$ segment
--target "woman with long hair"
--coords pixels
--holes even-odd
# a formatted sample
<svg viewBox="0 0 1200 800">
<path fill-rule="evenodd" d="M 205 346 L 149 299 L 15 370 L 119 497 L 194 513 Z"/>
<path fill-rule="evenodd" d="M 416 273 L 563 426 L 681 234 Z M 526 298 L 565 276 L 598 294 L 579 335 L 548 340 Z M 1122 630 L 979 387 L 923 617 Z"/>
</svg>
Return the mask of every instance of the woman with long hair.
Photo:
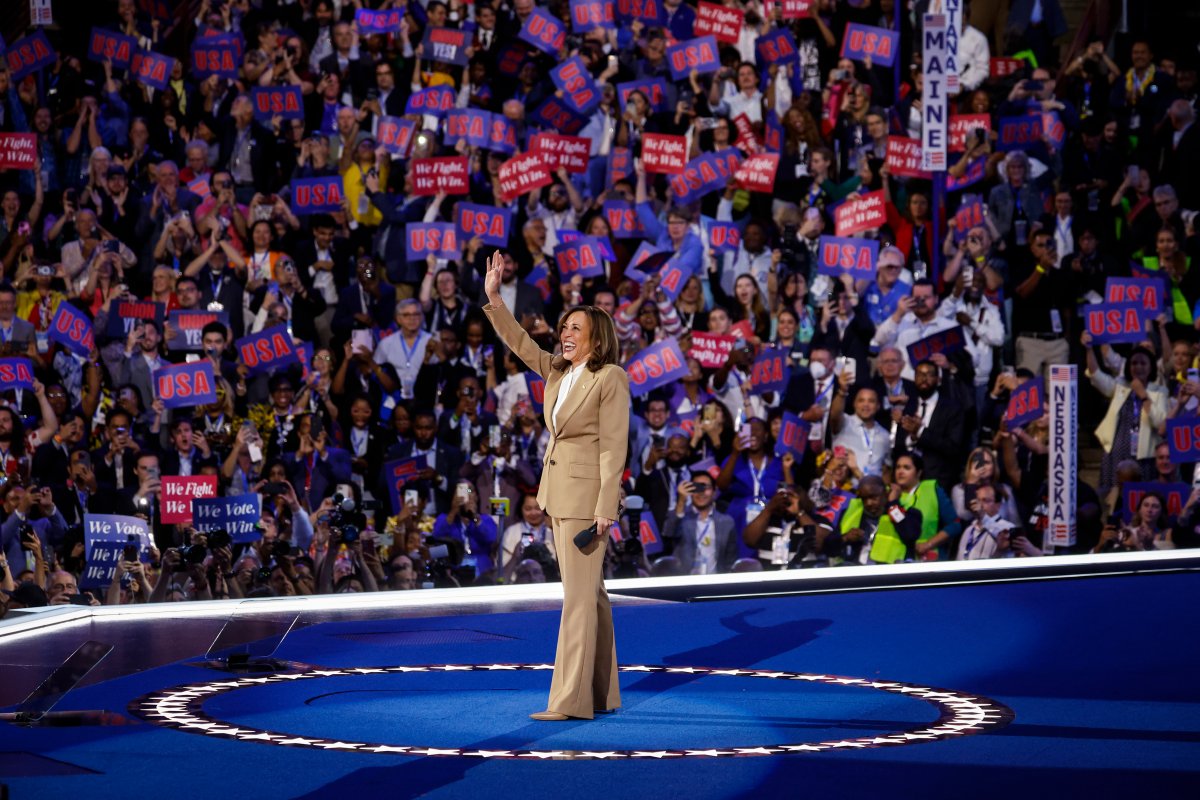
<svg viewBox="0 0 1200 800">
<path fill-rule="evenodd" d="M 1142 463 L 1151 458 L 1160 439 L 1159 430 L 1166 418 L 1169 399 L 1166 388 L 1158 382 L 1157 360 L 1151 351 L 1140 345 L 1135 347 L 1125 362 L 1122 377 L 1115 378 L 1100 368 L 1089 335 L 1084 331 L 1082 342 L 1087 351 L 1087 375 L 1096 389 L 1110 401 L 1107 413 L 1095 432 L 1104 450 L 1101 463 L 1100 494 L 1105 494 L 1114 484 L 1116 477 L 1116 465 L 1132 457 Z"/>
<path fill-rule="evenodd" d="M 537 500 L 551 520 L 554 541 L 562 575 L 564 602 L 550 695 L 546 710 L 530 716 L 540 721 L 560 721 L 572 718 L 592 719 L 595 713 L 613 711 L 620 705 L 615 643 L 610 604 L 602 582 L 609 529 L 619 517 L 619 489 L 628 454 L 629 378 L 619 364 L 620 348 L 612 318 L 596 306 L 577 306 L 562 317 L 557 330 L 562 353 L 554 357 L 538 346 L 512 315 L 500 293 L 505 260 L 498 251 L 489 260 L 483 288 L 489 303 L 483 308 L 502 342 L 545 381 L 544 405 L 550 436 Z"/>
</svg>

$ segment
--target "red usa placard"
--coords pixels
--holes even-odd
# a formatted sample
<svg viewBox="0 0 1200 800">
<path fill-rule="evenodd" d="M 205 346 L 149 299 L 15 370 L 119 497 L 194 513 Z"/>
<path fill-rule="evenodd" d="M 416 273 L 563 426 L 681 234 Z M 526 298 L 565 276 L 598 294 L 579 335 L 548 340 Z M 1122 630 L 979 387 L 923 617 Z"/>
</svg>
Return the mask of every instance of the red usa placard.
<svg viewBox="0 0 1200 800">
<path fill-rule="evenodd" d="M 687 163 L 687 145 L 685 136 L 677 135 L 646 133 L 642 139 L 642 158 L 645 171 L 649 173 L 678 174 L 684 171 Z"/>
<path fill-rule="evenodd" d="M 468 179 L 468 156 L 451 156 L 419 159 L 412 160 L 412 194 L 416 196 L 431 196 L 443 191 L 449 194 L 465 194 L 469 192 Z"/>
<path fill-rule="evenodd" d="M 747 158 L 735 172 L 735 182 L 738 187 L 752 192 L 771 193 L 774 189 L 774 182 L 780 158 L 779 154 L 767 153 L 761 153 Z"/>
<path fill-rule="evenodd" d="M 506 203 L 516 197 L 541 188 L 553 182 L 553 177 L 540 152 L 532 151 L 512 157 L 499 169 L 500 196 Z"/>
<path fill-rule="evenodd" d="M 734 44 L 738 42 L 744 22 L 745 13 L 742 9 L 728 7 L 714 3 L 700 1 L 692 34 L 697 37 L 707 35 L 712 35 L 720 42 Z"/>
<path fill-rule="evenodd" d="M 554 171 L 562 167 L 573 173 L 585 173 L 588 167 L 591 139 L 586 137 L 567 136 L 549 133 L 542 133 L 530 138 L 530 151 L 540 153 L 547 168 Z"/>
<path fill-rule="evenodd" d="M 862 196 L 856 200 L 847 200 L 835 210 L 835 221 L 836 235 L 840 237 L 851 236 L 862 231 L 883 226 L 887 221 L 884 192 L 880 190 Z"/>
<path fill-rule="evenodd" d="M 920 169 L 922 159 L 921 144 L 919 140 L 896 136 L 888 136 L 887 141 L 887 150 L 886 161 L 890 174 L 900 177 L 930 178 L 930 173 Z"/>
</svg>

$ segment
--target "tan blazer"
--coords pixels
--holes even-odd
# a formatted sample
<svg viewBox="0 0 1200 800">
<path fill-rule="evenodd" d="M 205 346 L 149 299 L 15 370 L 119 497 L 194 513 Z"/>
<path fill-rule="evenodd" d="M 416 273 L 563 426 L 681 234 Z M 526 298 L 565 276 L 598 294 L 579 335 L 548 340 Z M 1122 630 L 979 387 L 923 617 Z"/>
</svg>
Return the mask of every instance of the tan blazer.
<svg viewBox="0 0 1200 800">
<path fill-rule="evenodd" d="M 620 366 L 606 365 L 596 372 L 585 369 L 560 410 L 556 430 L 553 412 L 562 380 L 569 365 L 565 359 L 546 352 L 534 342 L 506 307 L 487 304 L 482 307 L 502 341 L 533 371 L 545 379 L 544 414 L 551 437 L 545 452 L 542 477 L 537 498 L 539 504 L 551 517 L 589 520 L 596 516 L 614 520 L 618 517 L 619 490 L 627 456 L 630 396 L 627 373 Z"/>
</svg>

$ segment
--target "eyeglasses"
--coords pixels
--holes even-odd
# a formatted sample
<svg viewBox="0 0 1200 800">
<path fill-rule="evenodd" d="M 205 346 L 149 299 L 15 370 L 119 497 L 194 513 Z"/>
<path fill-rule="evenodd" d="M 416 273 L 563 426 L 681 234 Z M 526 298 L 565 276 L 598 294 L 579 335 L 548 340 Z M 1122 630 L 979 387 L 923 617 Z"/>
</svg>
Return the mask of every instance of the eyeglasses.
<svg viewBox="0 0 1200 800">
<path fill-rule="evenodd" d="M 323 355 L 318 355 L 314 357 L 314 361 L 331 361 L 332 359 L 330 355 L 326 354 L 321 354 Z"/>
<path fill-rule="evenodd" d="M 699 494 L 703 493 L 707 493 L 711 492 L 714 488 L 710 485 L 701 483 L 695 483 L 694 486 L 693 493 Z"/>
</svg>

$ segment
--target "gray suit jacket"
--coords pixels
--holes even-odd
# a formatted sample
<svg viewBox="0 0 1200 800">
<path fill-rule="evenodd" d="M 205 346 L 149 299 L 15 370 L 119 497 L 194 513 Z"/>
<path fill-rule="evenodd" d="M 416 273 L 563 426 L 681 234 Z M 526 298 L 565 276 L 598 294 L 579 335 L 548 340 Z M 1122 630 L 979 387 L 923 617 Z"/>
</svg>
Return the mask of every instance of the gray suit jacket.
<svg viewBox="0 0 1200 800">
<path fill-rule="evenodd" d="M 33 324 L 19 317 L 14 317 L 12 325 L 12 334 L 10 344 L 23 353 L 35 339 L 35 329 Z"/>
<path fill-rule="evenodd" d="M 149 409 L 155 399 L 152 374 L 140 350 L 136 350 L 133 355 L 122 359 L 114 382 L 118 386 L 128 383 L 136 387 L 141 396 L 144 408 Z"/>
<path fill-rule="evenodd" d="M 675 515 L 673 508 L 666 518 L 662 533 L 663 539 L 673 544 L 672 554 L 677 558 L 685 571 L 690 573 L 694 566 L 698 546 L 697 537 L 699 519 L 695 511 L 690 509 L 680 518 Z M 713 519 L 718 572 L 729 572 L 738 556 L 738 540 L 733 517 L 715 510 L 710 512 Z"/>
</svg>

